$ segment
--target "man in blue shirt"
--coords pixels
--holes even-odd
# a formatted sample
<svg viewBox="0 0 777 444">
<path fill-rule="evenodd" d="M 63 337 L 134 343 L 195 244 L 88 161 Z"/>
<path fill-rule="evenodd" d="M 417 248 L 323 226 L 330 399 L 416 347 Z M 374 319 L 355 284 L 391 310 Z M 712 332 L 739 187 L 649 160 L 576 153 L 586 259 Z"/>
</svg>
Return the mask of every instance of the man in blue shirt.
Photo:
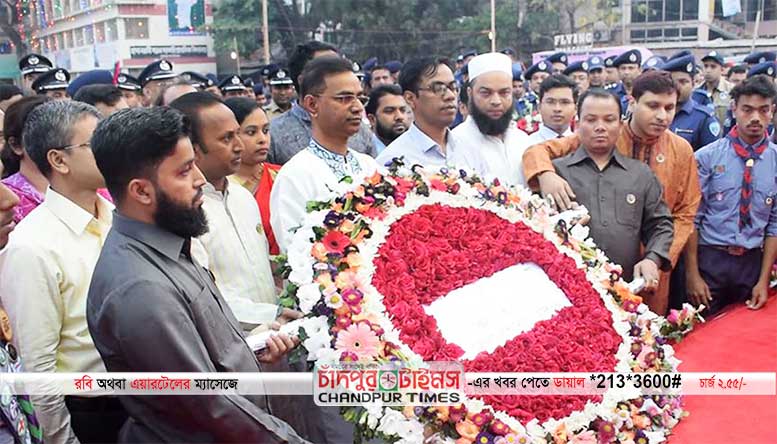
<svg viewBox="0 0 777 444">
<path fill-rule="evenodd" d="M 746 305 L 752 309 L 761 308 L 767 301 L 770 272 L 777 257 L 777 179 L 777 146 L 767 139 L 767 127 L 774 114 L 774 100 L 777 94 L 773 81 L 768 76 L 754 76 L 733 89 L 734 113 L 738 123 L 726 137 L 696 152 L 702 197 L 696 220 L 696 232 L 692 234 L 686 247 L 687 283 L 689 300 L 696 305 L 703 304 L 708 307 L 710 313 L 716 313 L 728 304 L 746 301 Z"/>
<path fill-rule="evenodd" d="M 695 71 L 695 63 L 693 54 L 672 59 L 660 66 L 660 69 L 670 72 L 678 90 L 678 104 L 676 113 L 670 129 L 678 135 L 687 140 L 695 151 L 717 140 L 721 135 L 721 126 L 716 117 L 713 110 L 706 106 L 698 104 L 691 96 L 693 89 L 693 75 Z"/>
</svg>

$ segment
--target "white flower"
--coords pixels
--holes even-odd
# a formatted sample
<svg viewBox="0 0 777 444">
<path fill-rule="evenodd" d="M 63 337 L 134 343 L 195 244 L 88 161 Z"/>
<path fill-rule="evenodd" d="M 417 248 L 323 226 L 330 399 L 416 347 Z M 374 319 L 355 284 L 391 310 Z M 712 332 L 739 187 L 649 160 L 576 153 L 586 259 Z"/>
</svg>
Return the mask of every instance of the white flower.
<svg viewBox="0 0 777 444">
<path fill-rule="evenodd" d="M 314 258 L 309 254 L 310 250 L 308 247 L 308 253 L 293 253 L 290 249 L 288 259 L 288 263 L 292 270 L 289 276 L 288 280 L 298 285 L 304 285 L 310 283 L 313 278 L 313 270 Z"/>
<path fill-rule="evenodd" d="M 378 402 L 366 404 L 364 406 L 367 414 L 366 416 L 366 420 L 367 426 L 371 429 L 375 429 L 378 425 L 380 419 L 383 415 L 383 408 L 382 403 Z"/>
<path fill-rule="evenodd" d="M 311 357 L 315 357 L 319 356 L 320 352 L 323 350 L 329 349 L 331 346 L 331 336 L 327 332 L 323 331 L 310 336 L 304 341 L 303 340 L 303 345 L 308 352 L 308 359 L 311 360 Z"/>
<path fill-rule="evenodd" d="M 663 432 L 659 431 L 645 431 L 645 434 L 648 439 L 649 443 L 650 444 L 659 444 L 665 441 L 666 438 Z"/>
<path fill-rule="evenodd" d="M 424 426 L 420 422 L 413 420 L 406 420 L 400 424 L 398 434 L 403 440 L 407 440 L 407 442 L 417 442 L 423 439 Z"/>
<path fill-rule="evenodd" d="M 385 410 L 384 416 L 380 419 L 380 424 L 377 430 L 389 436 L 397 436 L 403 425 L 402 423 L 407 421 L 406 420 L 403 415 L 397 411 L 389 408 Z"/>
<path fill-rule="evenodd" d="M 321 298 L 321 294 L 319 290 L 319 284 L 315 283 L 312 283 L 301 286 L 297 291 L 296 295 L 299 301 L 300 310 L 305 314 L 310 313 L 314 306 Z"/>
</svg>

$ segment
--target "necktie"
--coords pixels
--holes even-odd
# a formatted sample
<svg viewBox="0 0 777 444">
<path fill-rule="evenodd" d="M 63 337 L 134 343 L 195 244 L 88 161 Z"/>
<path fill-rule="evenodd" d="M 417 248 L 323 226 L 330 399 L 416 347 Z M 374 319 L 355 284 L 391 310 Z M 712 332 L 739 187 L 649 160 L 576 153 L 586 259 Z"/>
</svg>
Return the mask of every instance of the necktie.
<svg viewBox="0 0 777 444">
<path fill-rule="evenodd" d="M 738 135 L 738 130 L 735 125 L 727 136 L 735 150 L 736 154 L 741 158 L 745 165 L 741 189 L 739 212 L 740 217 L 739 222 L 739 228 L 741 229 L 752 224 L 751 214 L 752 186 L 752 171 L 756 157 L 759 157 L 765 150 L 768 145 L 768 138 L 765 136 L 758 146 L 748 146 L 744 145 Z"/>
<path fill-rule="evenodd" d="M 42 429 L 35 414 L 32 403 L 27 395 L 17 395 L 17 401 L 22 411 L 27 419 L 27 423 L 31 438 L 32 444 L 43 444 L 43 438 Z"/>
</svg>

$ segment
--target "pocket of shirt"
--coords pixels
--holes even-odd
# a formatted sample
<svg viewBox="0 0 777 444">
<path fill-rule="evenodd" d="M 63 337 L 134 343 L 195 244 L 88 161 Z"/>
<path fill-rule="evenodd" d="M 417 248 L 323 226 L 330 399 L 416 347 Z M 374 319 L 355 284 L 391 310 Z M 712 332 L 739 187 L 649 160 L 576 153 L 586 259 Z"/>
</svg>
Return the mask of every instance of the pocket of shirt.
<svg viewBox="0 0 777 444">
<path fill-rule="evenodd" d="M 753 198 L 751 202 L 751 210 L 757 218 L 767 221 L 777 195 L 777 185 L 774 180 L 765 179 L 761 181 L 755 181 Z"/>
<path fill-rule="evenodd" d="M 619 224 L 635 228 L 638 228 L 640 225 L 644 203 L 642 194 L 633 189 L 615 189 L 615 214 L 616 220 Z"/>
<path fill-rule="evenodd" d="M 730 174 L 721 174 L 711 177 L 707 190 L 705 197 L 708 204 L 711 208 L 720 207 L 725 207 L 734 199 L 738 204 L 741 192 L 741 176 L 738 180 Z"/>
</svg>

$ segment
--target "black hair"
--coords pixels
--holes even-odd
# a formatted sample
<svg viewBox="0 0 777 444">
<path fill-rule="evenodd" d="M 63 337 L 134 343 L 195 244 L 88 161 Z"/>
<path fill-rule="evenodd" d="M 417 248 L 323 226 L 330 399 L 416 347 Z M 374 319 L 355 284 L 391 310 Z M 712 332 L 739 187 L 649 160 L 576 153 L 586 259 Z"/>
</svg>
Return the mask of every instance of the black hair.
<svg viewBox="0 0 777 444">
<path fill-rule="evenodd" d="M 11 84 L 0 84 L 0 101 L 4 101 L 9 99 L 14 96 L 19 95 L 23 95 L 22 90 L 18 86 Z"/>
<path fill-rule="evenodd" d="M 321 51 L 331 51 L 338 52 L 334 46 L 318 41 L 310 41 L 306 43 L 297 45 L 289 60 L 288 67 L 290 75 L 296 89 L 299 91 L 300 87 L 298 83 L 298 77 L 300 76 L 308 62 L 312 60 L 315 53 Z"/>
<path fill-rule="evenodd" d="M 326 56 L 317 58 L 309 62 L 305 67 L 301 75 L 301 84 L 299 96 L 301 101 L 306 95 L 320 92 L 325 86 L 325 80 L 326 76 L 348 72 L 353 73 L 353 64 L 347 59 L 337 56 Z"/>
<path fill-rule="evenodd" d="M 540 85 L 539 94 L 539 100 L 542 101 L 542 99 L 547 92 L 552 89 L 563 88 L 569 88 L 572 92 L 574 101 L 577 101 L 579 92 L 576 82 L 569 77 L 563 74 L 552 74 L 543 80 Z"/>
<path fill-rule="evenodd" d="M 246 117 L 259 108 L 263 110 L 256 101 L 246 97 L 232 97 L 225 100 L 224 104 L 232 110 L 237 120 L 238 124 L 242 124 Z"/>
<path fill-rule="evenodd" d="M 777 89 L 772 78 L 763 74 L 759 74 L 746 79 L 731 90 L 730 94 L 735 103 L 738 101 L 739 97 L 744 96 L 758 95 L 765 98 L 772 100 L 777 96 Z"/>
<path fill-rule="evenodd" d="M 140 107 L 120 110 L 99 123 L 91 140 L 91 145 L 98 168 L 105 179 L 107 187 L 112 197 L 118 202 L 122 202 L 126 195 L 126 189 L 131 180 L 141 177 L 156 181 L 156 169 L 162 161 L 173 153 L 180 139 L 190 135 L 190 121 L 184 114 L 167 106 L 146 108 Z"/>
<path fill-rule="evenodd" d="M 372 74 L 374 71 L 379 70 L 386 70 L 390 72 L 389 68 L 384 65 L 381 65 L 379 64 L 374 66 L 369 70 L 369 74 Z"/>
<path fill-rule="evenodd" d="M 374 115 L 377 113 L 380 99 L 385 96 L 388 95 L 402 96 L 402 89 L 397 85 L 380 85 L 372 90 L 369 96 L 369 100 L 365 108 L 366 115 Z"/>
<path fill-rule="evenodd" d="M 189 135 L 193 145 L 198 145 L 203 152 L 207 152 L 205 148 L 201 145 L 200 120 L 199 115 L 201 110 L 220 104 L 225 104 L 222 100 L 211 93 L 202 91 L 186 94 L 178 98 L 169 104 L 169 106 L 179 111 L 188 117 L 191 131 Z"/>
<path fill-rule="evenodd" d="M 437 72 L 440 65 L 444 65 L 453 71 L 454 69 L 448 58 L 423 57 L 412 59 L 405 63 L 399 77 L 398 82 L 403 91 L 411 91 L 417 94 L 422 78 L 426 76 L 434 76 Z"/>
<path fill-rule="evenodd" d="M 94 105 L 101 103 L 110 106 L 114 106 L 117 102 L 123 98 L 122 92 L 115 86 L 107 84 L 93 84 L 80 87 L 72 99 L 74 100 Z"/>
<path fill-rule="evenodd" d="M 622 115 L 622 105 L 620 100 L 618 96 L 613 93 L 612 91 L 601 88 L 589 88 L 579 97 L 577 108 L 578 118 L 580 118 L 583 107 L 584 102 L 589 98 L 596 98 L 611 99 L 617 104 L 618 110 L 618 116 Z"/>
<path fill-rule="evenodd" d="M 37 95 L 35 96 L 25 97 L 15 102 L 9 106 L 5 113 L 4 120 L 4 137 L 5 145 L 0 154 L 4 168 L 2 178 L 7 177 L 18 172 L 20 167 L 21 157 L 14 152 L 12 148 L 22 149 L 22 135 L 25 121 L 30 112 L 38 106 L 49 101 L 54 100 L 47 96 Z"/>
<path fill-rule="evenodd" d="M 748 69 L 745 65 L 739 64 L 741 65 L 736 65 L 730 68 L 727 73 L 727 77 L 729 77 L 733 74 L 746 74 L 748 70 Z"/>
<path fill-rule="evenodd" d="M 459 90 L 458 99 L 459 103 L 462 104 L 469 106 L 469 102 L 468 87 L 470 86 L 471 82 L 467 81 L 469 82 L 465 82 Z"/>
<path fill-rule="evenodd" d="M 675 83 L 670 73 L 662 70 L 653 70 L 642 73 L 633 80 L 632 87 L 632 95 L 635 101 L 638 101 L 646 92 L 650 92 L 654 94 L 669 94 L 673 93 L 677 94 Z"/>
</svg>

